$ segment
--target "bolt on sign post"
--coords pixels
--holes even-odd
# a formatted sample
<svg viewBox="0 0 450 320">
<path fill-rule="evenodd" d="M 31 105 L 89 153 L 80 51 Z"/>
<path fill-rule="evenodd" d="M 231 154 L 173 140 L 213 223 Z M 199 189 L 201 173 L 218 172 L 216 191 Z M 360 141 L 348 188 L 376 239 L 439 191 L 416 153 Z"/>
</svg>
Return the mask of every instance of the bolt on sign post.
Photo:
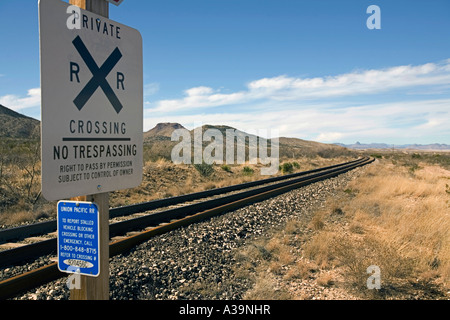
<svg viewBox="0 0 450 320">
<path fill-rule="evenodd" d="M 96 300 L 109 300 L 109 192 L 138 186 L 142 180 L 143 152 L 143 75 L 142 38 L 139 31 L 109 19 L 109 2 L 119 5 L 122 1 L 90 0 L 72 0 L 68 3 L 60 0 L 39 0 L 39 20 L 41 63 L 41 100 L 42 195 L 49 201 L 69 199 L 76 202 L 58 206 L 58 211 L 73 210 L 89 201 L 98 211 L 98 261 L 98 269 L 87 276 L 81 275 L 80 288 L 71 291 L 71 299 Z M 72 256 L 70 252 L 64 252 L 64 271 L 73 273 L 83 265 L 90 267 L 93 263 Z M 66 240 L 64 249 L 89 250 L 69 245 L 81 241 L 74 234 Z M 76 225 L 77 218 L 64 217 L 65 229 L 84 227 Z M 87 239 L 96 235 L 78 233 Z M 79 223 L 90 220 L 81 216 Z"/>
</svg>

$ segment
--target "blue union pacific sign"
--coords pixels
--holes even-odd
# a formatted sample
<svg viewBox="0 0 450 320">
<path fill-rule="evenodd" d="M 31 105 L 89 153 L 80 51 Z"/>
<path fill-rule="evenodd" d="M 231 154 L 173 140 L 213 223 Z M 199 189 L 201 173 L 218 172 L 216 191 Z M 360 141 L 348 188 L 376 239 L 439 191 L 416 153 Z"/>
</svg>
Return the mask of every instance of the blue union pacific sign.
<svg viewBox="0 0 450 320">
<path fill-rule="evenodd" d="M 99 211 L 96 204 L 87 202 L 61 201 L 58 204 L 58 267 L 61 272 L 72 273 L 95 277 L 99 275 L 99 256 L 100 252 L 99 241 Z"/>
</svg>

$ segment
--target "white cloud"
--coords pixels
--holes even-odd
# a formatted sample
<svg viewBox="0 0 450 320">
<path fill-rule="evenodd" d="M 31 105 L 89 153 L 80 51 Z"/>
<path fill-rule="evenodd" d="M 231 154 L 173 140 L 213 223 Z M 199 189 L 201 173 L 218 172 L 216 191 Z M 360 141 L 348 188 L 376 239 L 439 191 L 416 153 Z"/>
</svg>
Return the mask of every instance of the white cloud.
<svg viewBox="0 0 450 320">
<path fill-rule="evenodd" d="M 248 86 L 251 93 L 255 93 L 271 98 L 275 97 L 283 100 L 320 98 L 346 96 L 353 96 L 361 94 L 374 94 L 400 88 L 405 88 L 450 83 L 450 74 L 448 68 L 448 64 L 437 64 L 429 63 L 424 65 L 414 66 L 401 66 L 377 70 L 373 70 L 357 71 L 350 73 L 334 76 L 311 78 L 291 78 L 284 76 L 263 79 L 251 82 Z"/>
<path fill-rule="evenodd" d="M 264 78 L 249 82 L 244 90 L 223 94 L 220 89 L 203 86 L 187 89 L 184 93 L 184 97 L 179 99 L 155 101 L 146 111 L 145 127 L 147 131 L 159 122 L 178 122 L 192 129 L 195 123 L 228 125 L 243 130 L 277 129 L 281 136 L 299 138 L 324 142 L 343 142 L 348 143 L 357 141 L 402 143 L 425 142 L 432 142 L 450 143 L 450 107 L 450 58 L 440 63 L 428 63 L 416 66 L 407 65 L 375 70 L 358 70 L 340 75 L 308 78 L 283 76 Z"/>
<path fill-rule="evenodd" d="M 337 103 L 333 104 L 316 104 L 310 107 L 296 107 L 296 102 L 282 103 L 273 108 L 266 108 L 255 113 L 245 108 L 233 113 L 217 112 L 188 114 L 180 115 L 176 113 L 163 113 L 155 114 L 147 109 L 144 124 L 145 130 L 149 130 L 160 122 L 178 122 L 190 129 L 194 128 L 199 123 L 215 125 L 227 125 L 244 131 L 265 129 L 278 131 L 281 137 L 292 137 L 328 143 L 341 142 L 349 143 L 358 141 L 375 142 L 387 142 L 396 140 L 395 144 L 419 142 L 424 138 L 431 139 L 435 136 L 445 136 L 450 137 L 450 130 L 448 126 L 450 122 L 450 99 L 437 99 L 435 100 L 428 100 L 363 104 L 357 106 L 345 107 Z M 433 142 L 450 143 L 448 141 L 435 141 Z"/>
<path fill-rule="evenodd" d="M 144 96 L 147 97 L 155 94 L 160 90 L 160 86 L 159 83 L 151 83 L 144 85 Z"/>
<path fill-rule="evenodd" d="M 344 134 L 340 132 L 322 132 L 324 133 L 320 133 L 318 137 L 314 140 L 319 141 L 323 141 L 327 142 L 332 141 L 332 142 L 339 141 L 344 137 Z"/>
<path fill-rule="evenodd" d="M 172 100 L 162 100 L 156 103 L 156 107 L 153 111 L 161 111 L 168 112 L 196 108 L 215 107 L 224 105 L 242 103 L 246 101 L 246 97 L 244 93 L 223 94 L 214 92 L 213 89 L 205 87 L 196 87 L 185 91 L 186 96 L 184 99 Z"/>
<path fill-rule="evenodd" d="M 26 97 L 22 97 L 15 95 L 6 95 L 0 97 L 0 104 L 4 105 L 4 106 L 16 111 L 21 111 L 19 110 L 40 106 L 41 102 L 41 88 L 35 88 L 28 90 Z"/>
<path fill-rule="evenodd" d="M 375 70 L 361 70 L 335 76 L 308 78 L 301 78 L 289 77 L 284 75 L 276 77 L 259 79 L 247 84 L 247 90 L 225 94 L 206 86 L 192 88 L 185 91 L 185 98 L 172 100 L 162 100 L 155 103 L 154 111 L 162 111 L 167 112 L 183 110 L 191 110 L 195 108 L 207 108 L 253 102 L 260 100 L 273 101 L 305 101 L 315 99 L 332 98 L 383 93 L 400 89 L 406 89 L 436 85 L 447 87 L 450 83 L 450 58 L 441 63 L 431 63 L 415 66 L 407 65 Z"/>
<path fill-rule="evenodd" d="M 213 93 L 213 89 L 208 87 L 200 86 L 202 87 L 197 87 L 186 90 L 185 92 L 189 97 L 198 96 L 202 96 L 206 95 L 211 94 Z"/>
</svg>

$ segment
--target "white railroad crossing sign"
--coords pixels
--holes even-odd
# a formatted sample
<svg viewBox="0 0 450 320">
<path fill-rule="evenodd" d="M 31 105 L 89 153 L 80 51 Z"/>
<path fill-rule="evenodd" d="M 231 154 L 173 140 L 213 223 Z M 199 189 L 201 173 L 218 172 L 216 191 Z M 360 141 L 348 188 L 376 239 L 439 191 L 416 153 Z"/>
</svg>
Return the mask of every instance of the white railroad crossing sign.
<svg viewBox="0 0 450 320">
<path fill-rule="evenodd" d="M 142 176 L 143 108 L 143 84 L 142 39 L 140 34 L 137 30 L 82 9 L 76 8 L 60 0 L 39 0 L 40 22 L 42 114 L 41 132 L 42 146 L 42 192 L 47 200 L 57 200 L 89 194 L 95 194 L 135 187 L 140 184 Z"/>
</svg>

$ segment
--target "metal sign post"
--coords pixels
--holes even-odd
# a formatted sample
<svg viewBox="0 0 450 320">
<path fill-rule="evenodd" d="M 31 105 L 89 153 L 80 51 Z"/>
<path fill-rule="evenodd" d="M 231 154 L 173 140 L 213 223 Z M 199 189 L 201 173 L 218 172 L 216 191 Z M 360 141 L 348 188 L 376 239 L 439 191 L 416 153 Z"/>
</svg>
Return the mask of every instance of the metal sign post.
<svg viewBox="0 0 450 320">
<path fill-rule="evenodd" d="M 85 199 L 86 201 L 90 200 L 97 204 L 99 217 L 98 222 L 99 237 L 98 241 L 100 254 L 99 255 L 99 275 L 96 277 L 91 277 L 80 275 L 80 279 L 79 288 L 71 289 L 70 300 L 109 300 L 109 214 L 109 193 L 100 193 L 102 194 L 72 198 L 75 200 Z M 109 6 L 107 2 L 103 0 L 70 0 L 69 3 L 107 18 L 109 17 Z"/>
<path fill-rule="evenodd" d="M 67 246 L 61 249 L 98 252 L 99 256 L 79 255 L 87 259 L 62 259 L 62 268 L 71 273 L 80 266 L 99 267 L 89 275 L 81 274 L 78 288 L 71 289 L 71 300 L 109 300 L 109 192 L 138 186 L 142 182 L 143 152 L 143 91 L 142 38 L 138 31 L 109 19 L 109 2 L 105 0 L 71 0 L 67 3 L 59 0 L 39 0 L 39 9 L 41 63 L 42 119 L 41 129 L 42 161 L 42 193 L 48 201 L 68 199 L 80 202 L 92 202 L 98 215 L 98 244 L 94 247 L 71 247 L 70 242 L 77 244 L 81 236 L 87 244 L 93 235 L 81 233 L 65 239 Z M 76 219 L 64 217 L 73 222 L 64 228 L 84 228 L 75 224 Z M 90 263 L 89 259 L 99 259 L 98 264 Z M 69 251 L 60 254 L 71 256 Z M 71 210 L 68 206 L 61 210 Z M 90 223 L 94 220 L 82 219 Z M 123 1 L 114 1 L 115 5 Z"/>
<path fill-rule="evenodd" d="M 76 270 L 72 270 L 80 277 L 79 287 L 73 287 L 70 291 L 70 300 L 109 300 L 109 220 L 109 193 L 104 193 L 85 197 L 88 201 L 91 200 L 97 206 L 98 212 L 98 243 L 99 253 L 98 257 L 99 263 L 98 277 L 83 275 Z M 79 202 L 80 197 L 72 199 Z"/>
</svg>

